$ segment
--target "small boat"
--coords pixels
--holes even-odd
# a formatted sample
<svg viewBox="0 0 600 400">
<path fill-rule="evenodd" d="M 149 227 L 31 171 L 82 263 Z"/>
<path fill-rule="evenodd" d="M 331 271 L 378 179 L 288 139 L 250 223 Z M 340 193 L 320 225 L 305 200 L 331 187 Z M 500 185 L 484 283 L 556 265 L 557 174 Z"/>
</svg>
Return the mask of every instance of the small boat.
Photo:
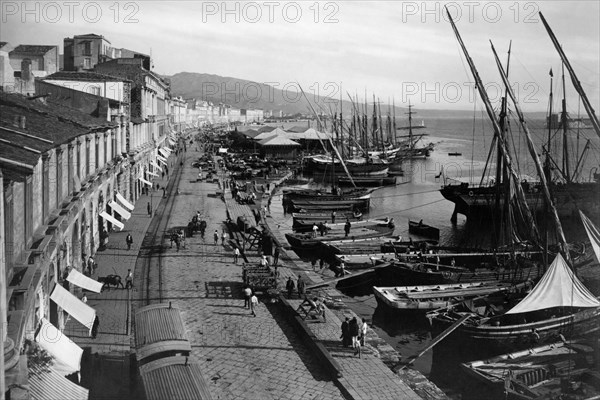
<svg viewBox="0 0 600 400">
<path fill-rule="evenodd" d="M 312 233 L 304 233 L 284 234 L 289 244 L 294 248 L 314 248 L 321 242 L 335 241 L 350 238 L 354 238 L 358 239 L 390 236 L 394 233 L 394 228 L 391 228 L 386 225 L 384 226 L 373 225 L 368 228 L 360 227 L 356 228 L 352 227 L 349 235 L 347 237 L 344 231 L 339 229 L 332 230 L 325 235 L 313 237 Z"/>
<path fill-rule="evenodd" d="M 325 228 L 328 231 L 338 229 L 342 231 L 346 223 L 345 219 L 337 219 L 341 222 L 331 223 L 327 219 L 315 220 L 294 219 L 293 226 L 294 231 L 299 232 L 311 232 L 314 224 L 317 224 L 318 227 L 320 223 L 326 223 Z M 352 227 L 360 227 L 369 228 L 372 226 L 388 226 L 392 228 L 394 227 L 393 219 L 382 219 L 368 219 L 355 221 L 351 222 Z"/>
<path fill-rule="evenodd" d="M 334 256 L 335 260 L 334 264 L 339 264 L 343 262 L 346 270 L 353 270 L 366 269 L 378 265 L 389 262 L 395 259 L 395 253 L 372 253 L 370 254 L 337 254 Z"/>
<path fill-rule="evenodd" d="M 331 212 L 299 212 L 295 213 L 291 213 L 294 220 L 315 221 L 331 221 Z M 362 213 L 358 212 L 358 213 L 343 211 L 345 212 L 336 213 L 336 220 L 343 221 L 347 218 L 351 220 L 360 220 L 362 217 Z"/>
<path fill-rule="evenodd" d="M 440 233 L 439 229 L 429 225 L 423 224 L 422 220 L 418 222 L 409 220 L 409 232 L 421 236 L 431 238 L 438 240 L 439 238 L 439 233 Z"/>
<path fill-rule="evenodd" d="M 513 286 L 509 283 L 504 283 L 496 281 L 489 281 L 485 282 L 479 282 L 441 285 L 427 285 L 411 286 L 389 287 L 373 287 L 374 294 L 378 303 L 396 310 L 406 310 L 429 311 L 447 307 L 458 302 L 484 295 L 508 290 Z"/>
<path fill-rule="evenodd" d="M 471 378 L 491 389 L 494 398 L 517 400 L 554 399 L 563 398 L 563 394 L 574 399 L 591 399 L 600 397 L 600 377 L 592 362 L 594 358 L 594 347 L 583 341 L 562 342 L 536 347 L 521 351 L 501 355 L 484 360 L 473 361 L 461 364 L 462 369 Z"/>
<path fill-rule="evenodd" d="M 462 153 L 458 152 L 451 152 L 447 154 L 450 156 L 462 156 Z"/>
</svg>

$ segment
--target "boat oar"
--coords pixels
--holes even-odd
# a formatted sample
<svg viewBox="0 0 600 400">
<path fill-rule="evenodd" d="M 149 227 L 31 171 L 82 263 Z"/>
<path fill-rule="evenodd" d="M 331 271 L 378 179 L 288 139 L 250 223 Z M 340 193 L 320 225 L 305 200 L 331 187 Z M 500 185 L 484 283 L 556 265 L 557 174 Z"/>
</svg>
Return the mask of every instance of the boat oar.
<svg viewBox="0 0 600 400">
<path fill-rule="evenodd" d="M 445 330 L 439 335 L 424 349 L 416 355 L 409 357 L 409 361 L 406 363 L 401 362 L 395 365 L 392 369 L 395 372 L 404 369 L 415 362 L 419 358 L 428 351 L 440 342 L 451 333 L 464 323 L 465 321 L 473 316 L 472 314 L 467 314 L 462 317 Z M 402 367 L 399 366 L 403 363 Z"/>
</svg>

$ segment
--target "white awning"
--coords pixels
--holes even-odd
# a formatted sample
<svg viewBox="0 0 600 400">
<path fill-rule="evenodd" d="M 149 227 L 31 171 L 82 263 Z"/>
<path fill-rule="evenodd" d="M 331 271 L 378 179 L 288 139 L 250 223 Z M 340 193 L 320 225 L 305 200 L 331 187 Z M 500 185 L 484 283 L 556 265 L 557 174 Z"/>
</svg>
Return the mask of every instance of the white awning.
<svg viewBox="0 0 600 400">
<path fill-rule="evenodd" d="M 115 201 L 111 201 L 108 203 L 111 208 L 115 211 L 123 218 L 127 220 L 131 217 L 131 213 L 116 202 Z"/>
<path fill-rule="evenodd" d="M 66 280 L 73 284 L 85 289 L 96 293 L 100 293 L 102 288 L 103 284 L 99 282 L 84 275 L 75 269 L 71 269 L 71 270 Z"/>
<path fill-rule="evenodd" d="M 41 347 L 55 358 L 53 368 L 64 376 L 80 371 L 81 367 L 81 359 L 83 350 L 69 338 L 61 332 L 52 324 L 44 318 L 41 319 L 41 327 L 35 339 Z"/>
<path fill-rule="evenodd" d="M 170 144 L 174 146 L 175 144 L 176 146 L 176 142 L 170 138 L 169 139 Z"/>
<path fill-rule="evenodd" d="M 151 182 L 147 180 L 142 177 L 137 178 L 143 183 L 149 185 L 149 186 L 153 186 L 152 182 Z"/>
<path fill-rule="evenodd" d="M 159 175 L 153 172 L 149 171 L 147 171 L 148 174 L 152 176 L 158 177 Z"/>
<path fill-rule="evenodd" d="M 165 149 L 166 148 L 160 148 L 159 151 L 160 153 L 163 157 L 168 158 L 169 154 Z"/>
<path fill-rule="evenodd" d="M 163 171 L 161 167 L 154 161 L 151 161 L 151 165 L 155 168 L 161 171 Z"/>
<path fill-rule="evenodd" d="M 100 213 L 100 216 L 112 224 L 117 227 L 121 230 L 124 228 L 124 224 L 117 220 L 111 215 L 109 214 L 105 211 L 104 211 Z"/>
<path fill-rule="evenodd" d="M 118 201 L 126 208 L 131 211 L 135 210 L 134 209 L 134 205 L 133 205 L 124 198 L 121 194 L 117 192 L 116 195 Z"/>
<path fill-rule="evenodd" d="M 167 165 L 167 161 L 164 157 L 157 155 L 157 160 L 166 166 Z"/>
<path fill-rule="evenodd" d="M 77 320 L 83 325 L 91 331 L 96 315 L 96 311 L 66 290 L 60 285 L 56 285 L 50 297 L 54 302 L 66 312 Z"/>
</svg>

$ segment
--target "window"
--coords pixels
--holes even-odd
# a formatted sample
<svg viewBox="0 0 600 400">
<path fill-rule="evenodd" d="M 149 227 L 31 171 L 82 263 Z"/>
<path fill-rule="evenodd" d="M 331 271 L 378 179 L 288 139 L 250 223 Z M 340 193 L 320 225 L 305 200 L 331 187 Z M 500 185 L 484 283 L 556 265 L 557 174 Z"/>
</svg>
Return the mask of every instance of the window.
<svg viewBox="0 0 600 400">
<path fill-rule="evenodd" d="M 89 138 L 86 138 L 86 161 L 85 165 L 86 171 L 86 177 L 89 177 L 90 173 L 90 162 L 91 164 L 90 155 L 90 142 Z"/>
<path fill-rule="evenodd" d="M 97 86 L 91 86 L 89 89 L 90 94 L 97 95 L 97 96 L 101 96 L 101 88 Z"/>
<path fill-rule="evenodd" d="M 83 61 L 83 68 L 86 69 L 91 69 L 91 58 L 89 57 L 85 57 Z"/>
<path fill-rule="evenodd" d="M 95 169 L 96 171 L 99 167 L 99 140 L 97 136 L 95 138 Z"/>
<path fill-rule="evenodd" d="M 73 145 L 69 144 L 68 147 L 68 155 L 67 176 L 67 180 L 68 178 L 67 185 L 68 195 L 71 196 L 73 192 L 73 176 L 74 168 Z"/>
<path fill-rule="evenodd" d="M 92 55 L 91 50 L 91 42 L 89 41 L 87 41 L 83 43 L 84 45 L 84 50 L 83 54 L 87 56 L 91 56 Z"/>
<path fill-rule="evenodd" d="M 13 228 L 14 224 L 13 215 L 13 204 L 12 185 L 7 188 L 7 191 L 5 192 L 4 203 L 4 216 L 5 238 L 5 248 L 6 270 L 9 271 L 12 265 L 15 244 L 13 241 Z"/>
<path fill-rule="evenodd" d="M 56 193 L 56 202 L 57 208 L 61 208 L 62 198 L 62 184 L 63 176 L 62 172 L 63 154 L 62 150 L 58 148 L 56 159 L 57 157 L 56 165 L 57 169 L 56 174 L 56 180 L 57 184 Z"/>
</svg>

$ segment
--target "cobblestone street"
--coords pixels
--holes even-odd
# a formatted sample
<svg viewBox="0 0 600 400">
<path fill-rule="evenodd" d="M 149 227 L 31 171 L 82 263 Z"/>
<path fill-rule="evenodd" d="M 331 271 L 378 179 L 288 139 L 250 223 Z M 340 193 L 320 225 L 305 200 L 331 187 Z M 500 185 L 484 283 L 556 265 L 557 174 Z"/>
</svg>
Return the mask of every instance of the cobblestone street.
<svg viewBox="0 0 600 400">
<path fill-rule="evenodd" d="M 216 183 L 196 182 L 197 171 L 190 164 L 200 153 L 188 151 L 173 212 L 170 217 L 169 227 L 186 225 L 197 210 L 208 223 L 205 241 L 197 234 L 186 240 L 186 247 L 178 250 L 167 245 L 167 252 L 163 254 L 163 289 L 164 301 L 175 301 L 181 307 L 193 350 L 193 355 L 200 363 L 214 398 L 229 399 L 343 399 L 341 392 L 329 378 L 314 356 L 309 352 L 285 317 L 280 306 L 260 303 L 255 318 L 244 306 L 242 295 L 242 264 L 234 265 L 232 251 L 228 245 L 214 244 L 213 231 L 223 232 L 226 216 L 224 202 L 213 194 L 220 189 Z M 250 262 L 258 262 L 257 256 L 249 253 Z"/>
</svg>

